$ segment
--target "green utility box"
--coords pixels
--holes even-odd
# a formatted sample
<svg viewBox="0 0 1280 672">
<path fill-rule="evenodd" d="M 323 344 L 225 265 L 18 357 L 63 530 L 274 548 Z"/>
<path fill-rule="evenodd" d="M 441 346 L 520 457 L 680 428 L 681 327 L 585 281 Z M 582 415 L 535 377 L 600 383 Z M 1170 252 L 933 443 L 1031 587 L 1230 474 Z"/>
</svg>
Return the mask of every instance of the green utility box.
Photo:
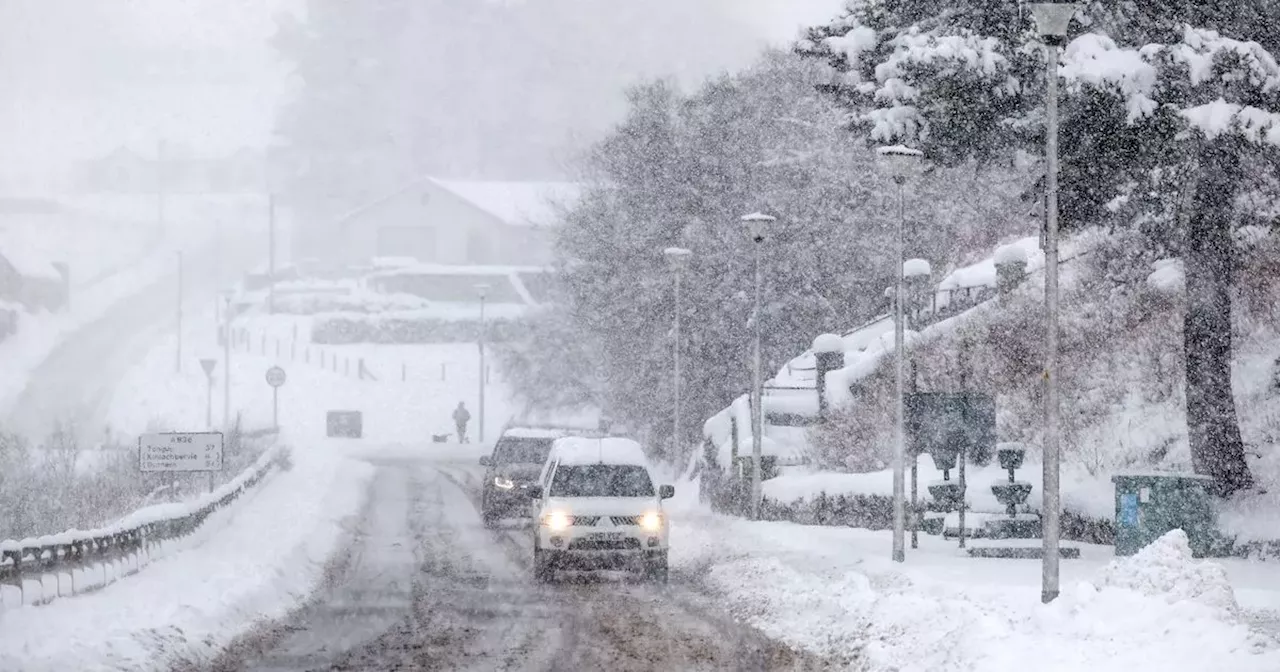
<svg viewBox="0 0 1280 672">
<path fill-rule="evenodd" d="M 1207 557 L 1213 549 L 1216 532 L 1216 519 L 1208 489 L 1212 481 L 1209 477 L 1192 474 L 1133 474 L 1112 476 L 1115 487 L 1116 517 L 1115 555 L 1120 556 L 1132 555 L 1171 530 L 1181 529 L 1187 534 L 1194 557 Z"/>
</svg>

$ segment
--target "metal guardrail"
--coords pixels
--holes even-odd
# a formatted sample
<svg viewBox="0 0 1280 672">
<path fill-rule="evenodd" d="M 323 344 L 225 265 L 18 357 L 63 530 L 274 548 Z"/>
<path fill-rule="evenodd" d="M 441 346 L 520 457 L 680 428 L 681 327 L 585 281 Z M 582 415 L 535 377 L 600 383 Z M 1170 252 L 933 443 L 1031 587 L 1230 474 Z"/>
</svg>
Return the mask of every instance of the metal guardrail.
<svg viewBox="0 0 1280 672">
<path fill-rule="evenodd" d="M 0 541 L 0 590 L 7 586 L 18 589 L 22 604 L 45 604 L 59 597 L 70 596 L 98 589 L 136 572 L 149 563 L 154 549 L 162 543 L 188 536 L 199 528 L 211 514 L 229 505 L 261 482 L 276 463 L 280 446 L 272 446 L 252 465 L 231 481 L 210 493 L 187 504 L 188 511 L 179 515 L 168 514 L 153 520 L 145 516 L 146 509 L 126 517 L 120 524 L 98 530 L 65 532 L 60 534 L 14 541 Z M 82 575 L 101 567 L 101 579 L 95 578 L 77 585 L 77 572 Z M 26 599 L 28 583 L 38 583 L 40 595 L 30 602 Z M 46 594 L 45 579 L 53 576 L 55 586 L 53 595 Z M 276 431 L 271 429 L 247 433 L 246 436 L 262 436 Z M 70 578 L 68 592 L 63 591 L 63 576 Z M 175 505 L 158 505 L 153 508 L 167 510 Z"/>
</svg>

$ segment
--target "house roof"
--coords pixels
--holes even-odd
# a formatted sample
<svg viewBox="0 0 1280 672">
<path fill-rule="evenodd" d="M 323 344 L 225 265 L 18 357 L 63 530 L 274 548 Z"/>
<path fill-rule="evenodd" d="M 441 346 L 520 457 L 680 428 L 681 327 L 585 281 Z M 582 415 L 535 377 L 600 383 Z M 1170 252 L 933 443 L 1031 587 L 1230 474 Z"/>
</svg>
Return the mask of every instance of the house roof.
<svg viewBox="0 0 1280 672">
<path fill-rule="evenodd" d="M 351 210 L 338 218 L 339 223 L 354 219 L 399 196 L 428 184 L 448 192 L 472 206 L 511 226 L 549 226 L 555 224 L 556 205 L 571 204 L 579 198 L 582 188 L 581 184 L 561 182 L 510 182 L 442 180 L 428 176 L 416 179 L 385 195 Z"/>
<path fill-rule="evenodd" d="M 461 198 L 472 205 L 493 215 L 508 225 L 517 226 L 538 225 L 547 226 L 555 223 L 557 205 L 569 205 L 578 199 L 582 188 L 581 184 L 562 182 L 500 182 L 478 181 L 453 181 L 428 178 L 431 182 Z"/>
</svg>

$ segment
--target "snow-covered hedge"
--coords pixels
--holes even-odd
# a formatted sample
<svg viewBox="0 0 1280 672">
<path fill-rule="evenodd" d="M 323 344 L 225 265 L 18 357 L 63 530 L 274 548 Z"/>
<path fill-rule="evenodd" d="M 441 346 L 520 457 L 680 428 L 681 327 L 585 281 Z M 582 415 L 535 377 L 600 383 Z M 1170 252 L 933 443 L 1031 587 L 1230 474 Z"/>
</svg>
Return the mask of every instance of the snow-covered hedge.
<svg viewBox="0 0 1280 672">
<path fill-rule="evenodd" d="M 276 313 L 299 315 L 312 315 L 337 312 L 373 314 L 426 308 L 429 304 L 426 300 L 408 294 L 384 294 L 366 291 L 355 291 L 348 294 L 324 293 L 289 293 L 277 294 L 275 301 L 275 309 Z"/>
</svg>

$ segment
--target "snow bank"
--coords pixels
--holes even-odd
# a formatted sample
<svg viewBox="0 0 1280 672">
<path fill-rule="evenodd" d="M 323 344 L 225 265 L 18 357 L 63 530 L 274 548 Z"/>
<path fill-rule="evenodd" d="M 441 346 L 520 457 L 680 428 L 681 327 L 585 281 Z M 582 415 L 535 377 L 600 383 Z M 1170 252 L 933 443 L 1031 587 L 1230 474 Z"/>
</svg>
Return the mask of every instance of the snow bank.
<svg viewBox="0 0 1280 672">
<path fill-rule="evenodd" d="M 1187 600 L 1197 602 L 1231 615 L 1237 615 L 1240 610 L 1223 566 L 1208 562 L 1194 561 L 1186 533 L 1181 530 L 1172 530 L 1131 557 L 1116 560 L 1100 571 L 1093 584 L 1099 589 L 1115 588 L 1135 591 L 1145 596 L 1161 599 L 1171 604 Z"/>
<path fill-rule="evenodd" d="M 343 520 L 358 510 L 373 467 L 347 460 L 319 445 L 296 451 L 294 469 L 279 473 L 235 505 L 213 514 L 190 539 L 190 546 L 155 562 L 135 576 L 93 593 L 39 607 L 24 607 L 0 612 L 0 669 L 33 672 L 75 670 L 166 669 L 178 657 L 205 661 L 261 619 L 279 618 L 299 605 L 321 580 L 324 565 L 344 537 Z"/>
<path fill-rule="evenodd" d="M 920 549 L 909 551 L 906 565 L 889 562 L 889 533 L 724 519 L 690 513 L 673 520 L 672 564 L 703 579 L 734 615 L 781 641 L 862 669 L 883 672 L 1024 672 L 1028 670 L 1118 672 L 1145 669 L 1215 672 L 1224 669 L 1270 672 L 1280 668 L 1280 647 L 1253 631 L 1222 605 L 1232 589 L 1217 570 L 1191 561 L 1183 539 L 1165 538 L 1154 550 L 1120 561 L 1091 578 L 1097 547 L 1087 547 L 1084 560 L 1063 563 L 1063 594 L 1050 605 L 1039 604 L 1039 562 L 975 559 L 956 553 L 955 544 L 923 536 Z M 1275 573 L 1257 579 L 1261 586 L 1276 579 Z M 1272 587 L 1269 599 L 1280 599 Z"/>
</svg>

